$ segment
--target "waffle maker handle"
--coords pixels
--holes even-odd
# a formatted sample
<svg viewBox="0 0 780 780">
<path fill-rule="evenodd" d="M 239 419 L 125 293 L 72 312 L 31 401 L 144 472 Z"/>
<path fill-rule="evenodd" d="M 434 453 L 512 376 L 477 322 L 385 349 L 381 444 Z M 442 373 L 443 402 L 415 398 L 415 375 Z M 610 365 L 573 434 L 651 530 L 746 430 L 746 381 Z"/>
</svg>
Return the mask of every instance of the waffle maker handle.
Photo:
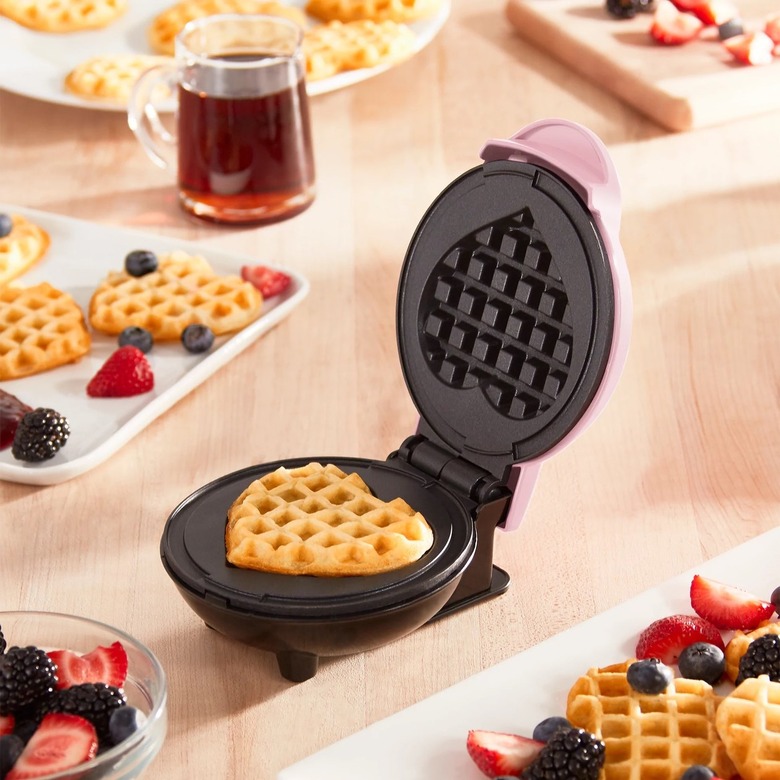
<svg viewBox="0 0 780 780">
<path fill-rule="evenodd" d="M 593 132 L 576 123 L 561 119 L 546 119 L 529 124 L 508 139 L 487 140 L 479 155 L 486 162 L 497 160 L 516 160 L 546 167 L 564 179 L 578 194 L 591 212 L 598 227 L 610 262 L 615 298 L 615 322 L 612 346 L 602 381 L 592 401 L 574 427 L 559 442 L 537 459 L 513 465 L 507 485 L 513 490 L 513 497 L 501 528 L 507 532 L 518 527 L 527 509 L 543 462 L 569 444 L 592 423 L 602 410 L 615 388 L 626 360 L 631 329 L 632 309 L 631 287 L 626 262 L 618 239 L 621 213 L 621 193 L 617 173 L 604 144 Z"/>
</svg>

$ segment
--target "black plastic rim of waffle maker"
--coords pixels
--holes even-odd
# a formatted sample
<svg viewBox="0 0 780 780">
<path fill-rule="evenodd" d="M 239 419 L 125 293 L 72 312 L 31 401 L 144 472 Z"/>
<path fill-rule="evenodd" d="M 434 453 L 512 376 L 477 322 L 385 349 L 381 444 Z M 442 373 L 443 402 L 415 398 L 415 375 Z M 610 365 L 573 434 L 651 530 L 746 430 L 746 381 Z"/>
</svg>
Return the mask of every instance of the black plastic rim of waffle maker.
<svg viewBox="0 0 780 780">
<path fill-rule="evenodd" d="M 588 408 L 604 373 L 613 337 L 615 305 L 609 262 L 594 219 L 578 195 L 564 180 L 543 167 L 515 161 L 496 161 L 473 168 L 451 183 L 431 205 L 416 229 L 401 269 L 397 302 L 398 345 L 405 381 L 420 416 L 419 430 L 383 461 L 344 457 L 304 457 L 256 465 L 219 478 L 190 495 L 168 516 L 161 542 L 161 561 L 187 603 L 209 626 L 231 638 L 275 653 L 283 677 L 300 682 L 315 674 L 319 657 L 345 655 L 377 647 L 406 635 L 436 617 L 506 590 L 510 578 L 492 563 L 493 532 L 503 519 L 512 497 L 505 484 L 510 466 L 544 452 L 561 440 Z M 225 563 L 224 536 L 227 508 L 252 480 L 281 466 L 300 466 L 315 460 L 358 473 L 381 499 L 401 497 L 424 515 L 434 531 L 434 547 L 413 565 L 380 575 L 334 578 L 282 575 L 238 569 Z"/>
</svg>

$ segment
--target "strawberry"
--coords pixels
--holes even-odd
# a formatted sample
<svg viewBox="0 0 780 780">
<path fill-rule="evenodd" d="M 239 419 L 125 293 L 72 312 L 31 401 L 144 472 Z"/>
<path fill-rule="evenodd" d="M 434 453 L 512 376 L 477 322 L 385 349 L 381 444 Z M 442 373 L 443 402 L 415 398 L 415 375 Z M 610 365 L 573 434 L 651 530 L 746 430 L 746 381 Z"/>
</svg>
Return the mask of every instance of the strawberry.
<svg viewBox="0 0 780 780">
<path fill-rule="evenodd" d="M 723 41 L 723 45 L 733 56 L 739 62 L 751 65 L 765 65 L 771 63 L 773 57 L 774 43 L 771 37 L 762 31 L 755 31 L 731 37 Z"/>
<path fill-rule="evenodd" d="M 90 381 L 86 389 L 88 395 L 92 397 L 122 397 L 136 395 L 151 391 L 154 386 L 154 376 L 150 365 L 144 353 L 136 347 L 131 345 L 126 345 L 119 348 L 112 353 Z"/>
<path fill-rule="evenodd" d="M 88 682 L 100 682 L 117 687 L 122 687 L 126 679 L 128 668 L 128 657 L 122 644 L 117 641 L 109 646 L 99 646 L 87 654 L 80 655 L 68 650 L 54 650 L 47 653 L 49 657 L 57 666 L 58 689 L 62 689 Z"/>
<path fill-rule="evenodd" d="M 0 715 L 0 736 L 13 733 L 15 723 L 15 719 L 13 715 L 9 714 L 7 715 Z"/>
<path fill-rule="evenodd" d="M 705 26 L 720 25 L 738 17 L 738 11 L 735 5 L 729 0 L 702 0 L 690 9 L 693 14 L 702 21 Z"/>
<path fill-rule="evenodd" d="M 690 13 L 682 12 L 669 0 L 660 0 L 656 8 L 650 28 L 650 34 L 657 41 L 666 45 L 679 45 L 687 42 L 698 36 L 705 24 L 696 16 Z"/>
<path fill-rule="evenodd" d="M 260 291 L 264 298 L 272 297 L 281 293 L 288 287 L 291 281 L 290 276 L 280 271 L 261 265 L 250 266 L 245 264 L 241 269 L 241 276 L 243 280 L 249 282 Z"/>
<path fill-rule="evenodd" d="M 25 780 L 42 777 L 69 769 L 93 758 L 97 754 L 98 742 L 95 730 L 90 722 L 79 716 L 63 713 L 54 713 L 45 716 L 4 780 Z"/>
<path fill-rule="evenodd" d="M 766 18 L 764 29 L 764 33 L 769 36 L 775 45 L 780 47 L 780 12 L 772 14 Z"/>
<path fill-rule="evenodd" d="M 635 654 L 638 659 L 656 658 L 668 665 L 676 664 L 680 654 L 686 647 L 696 642 L 707 642 L 725 651 L 723 639 L 719 631 L 712 623 L 698 616 L 684 615 L 672 615 L 655 621 L 641 632 L 636 647 Z"/>
<path fill-rule="evenodd" d="M 690 588 L 691 605 L 696 613 L 720 629 L 732 629 L 751 630 L 755 628 L 763 621 L 771 617 L 775 610 L 774 605 L 740 589 L 697 575 L 693 577 Z"/>
<path fill-rule="evenodd" d="M 472 730 L 468 732 L 466 745 L 468 753 L 479 769 L 488 777 L 510 776 L 519 777 L 524 769 L 534 760 L 544 747 L 544 743 L 513 734 L 481 730 Z"/>
</svg>

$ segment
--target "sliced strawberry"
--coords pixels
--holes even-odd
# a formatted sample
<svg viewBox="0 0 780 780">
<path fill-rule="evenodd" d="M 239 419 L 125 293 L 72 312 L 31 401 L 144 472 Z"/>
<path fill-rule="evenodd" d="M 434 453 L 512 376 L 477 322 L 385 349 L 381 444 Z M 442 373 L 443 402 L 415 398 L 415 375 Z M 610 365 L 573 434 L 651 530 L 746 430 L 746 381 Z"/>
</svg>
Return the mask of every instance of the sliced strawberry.
<svg viewBox="0 0 780 780">
<path fill-rule="evenodd" d="M 114 351 L 107 359 L 88 384 L 86 390 L 88 395 L 92 397 L 121 397 L 132 396 L 151 391 L 154 386 L 154 376 L 150 365 L 144 353 L 136 347 L 131 345 L 125 345 Z"/>
<path fill-rule="evenodd" d="M 25 780 L 42 777 L 69 769 L 93 758 L 97 754 L 98 741 L 95 729 L 90 722 L 79 716 L 62 713 L 54 713 L 45 716 L 32 736 L 14 765 L 6 776 L 5 780 Z"/>
<path fill-rule="evenodd" d="M 734 57 L 739 62 L 751 65 L 765 65 L 771 63 L 773 58 L 774 43 L 771 37 L 761 30 L 731 37 L 721 43 Z"/>
<path fill-rule="evenodd" d="M 61 689 L 88 682 L 93 683 L 99 682 L 118 687 L 122 687 L 127 677 L 128 665 L 127 654 L 122 644 L 118 641 L 109 646 L 99 646 L 87 654 L 79 655 L 69 650 L 57 650 L 48 652 L 48 656 L 57 666 L 58 688 Z"/>
<path fill-rule="evenodd" d="M 668 665 L 676 664 L 683 649 L 696 642 L 706 642 L 725 650 L 723 639 L 719 631 L 712 623 L 698 616 L 684 615 L 672 615 L 655 621 L 642 631 L 637 642 L 635 654 L 638 659 L 656 658 Z"/>
<path fill-rule="evenodd" d="M 466 745 L 468 753 L 479 769 L 488 777 L 510 776 L 519 777 L 524 769 L 534 760 L 544 746 L 542 742 L 512 734 L 481 730 L 472 730 L 468 732 Z"/>
<path fill-rule="evenodd" d="M 10 715 L 0 715 L 0 736 L 12 733 L 14 729 L 15 719 L 13 715 L 9 714 Z"/>
<path fill-rule="evenodd" d="M 260 291 L 264 298 L 268 298 L 279 294 L 285 290 L 289 285 L 291 281 L 290 276 L 280 271 L 261 265 L 250 266 L 245 264 L 241 269 L 241 278 L 249 282 Z"/>
<path fill-rule="evenodd" d="M 729 0 L 704 0 L 704 2 L 699 2 L 690 9 L 693 14 L 702 21 L 704 25 L 709 26 L 713 25 L 717 26 L 729 21 L 738 17 L 738 11 L 735 5 Z"/>
<path fill-rule="evenodd" d="M 746 631 L 754 629 L 763 621 L 771 617 L 775 610 L 774 605 L 745 591 L 702 576 L 697 574 L 693 577 L 690 588 L 691 605 L 696 613 L 720 629 L 738 629 Z"/>
<path fill-rule="evenodd" d="M 650 28 L 650 34 L 657 41 L 666 45 L 680 45 L 689 41 L 698 36 L 705 24 L 696 16 L 690 13 L 682 12 L 669 0 L 660 0 L 656 8 Z"/>
<path fill-rule="evenodd" d="M 766 18 L 764 29 L 764 33 L 769 36 L 775 45 L 780 47 L 780 12 L 772 14 Z"/>
</svg>

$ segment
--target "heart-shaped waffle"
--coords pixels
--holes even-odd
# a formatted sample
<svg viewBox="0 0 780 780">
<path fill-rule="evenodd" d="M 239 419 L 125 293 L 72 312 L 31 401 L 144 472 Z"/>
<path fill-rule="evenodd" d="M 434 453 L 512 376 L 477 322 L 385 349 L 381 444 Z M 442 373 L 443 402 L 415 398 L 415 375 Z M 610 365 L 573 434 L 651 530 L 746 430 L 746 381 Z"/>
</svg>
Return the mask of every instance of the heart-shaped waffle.
<svg viewBox="0 0 780 780">
<path fill-rule="evenodd" d="M 723 699 L 718 708 L 716 719 L 717 730 L 742 780 L 777 780 L 780 776 L 780 683 L 774 682 L 765 674 L 757 678 L 748 678 Z"/>
<path fill-rule="evenodd" d="M 109 24 L 124 13 L 127 7 L 127 0 L 0 0 L 0 14 L 5 16 L 22 25 L 31 29 L 53 33 L 64 33 L 82 30 L 101 28 Z"/>
<path fill-rule="evenodd" d="M 19 276 L 42 257 L 50 246 L 50 237 L 44 229 L 19 215 L 11 215 L 13 226 L 11 232 L 0 239 L 0 286 Z"/>
<path fill-rule="evenodd" d="M 365 19 L 377 22 L 389 20 L 394 22 L 411 23 L 430 16 L 441 7 L 441 0 L 309 0 L 305 10 L 312 16 L 326 22 L 334 21 L 349 22 Z"/>
<path fill-rule="evenodd" d="M 198 323 L 206 325 L 217 335 L 238 331 L 256 319 L 261 311 L 263 299 L 259 291 L 251 284 L 234 275 L 218 276 L 204 258 L 178 251 L 159 256 L 158 270 L 136 277 L 124 272 L 113 272 L 100 284 L 91 297 L 89 308 L 89 321 L 96 330 L 108 335 L 116 335 L 129 326 L 141 327 L 151 332 L 156 341 L 177 340 L 187 325 Z"/>
<path fill-rule="evenodd" d="M 603 740 L 606 748 L 606 757 L 601 780 L 678 780 L 689 766 L 698 764 L 710 767 L 720 778 L 730 778 L 735 770 L 715 727 L 716 711 L 721 700 L 707 682 L 676 677 L 663 693 L 656 695 L 638 693 L 629 685 L 626 672 L 633 660 L 601 668 L 593 668 L 575 682 L 569 693 L 567 703 L 567 717 L 573 725 L 585 729 Z"/>
<path fill-rule="evenodd" d="M 433 534 L 425 519 L 401 498 L 386 502 L 374 496 L 359 475 L 345 473 L 333 464 L 310 463 L 303 467 L 291 469 L 280 468 L 255 480 L 234 502 L 228 512 L 225 541 L 228 561 L 238 567 L 293 575 L 340 576 L 368 575 L 400 568 L 418 560 L 433 544 Z"/>
</svg>

